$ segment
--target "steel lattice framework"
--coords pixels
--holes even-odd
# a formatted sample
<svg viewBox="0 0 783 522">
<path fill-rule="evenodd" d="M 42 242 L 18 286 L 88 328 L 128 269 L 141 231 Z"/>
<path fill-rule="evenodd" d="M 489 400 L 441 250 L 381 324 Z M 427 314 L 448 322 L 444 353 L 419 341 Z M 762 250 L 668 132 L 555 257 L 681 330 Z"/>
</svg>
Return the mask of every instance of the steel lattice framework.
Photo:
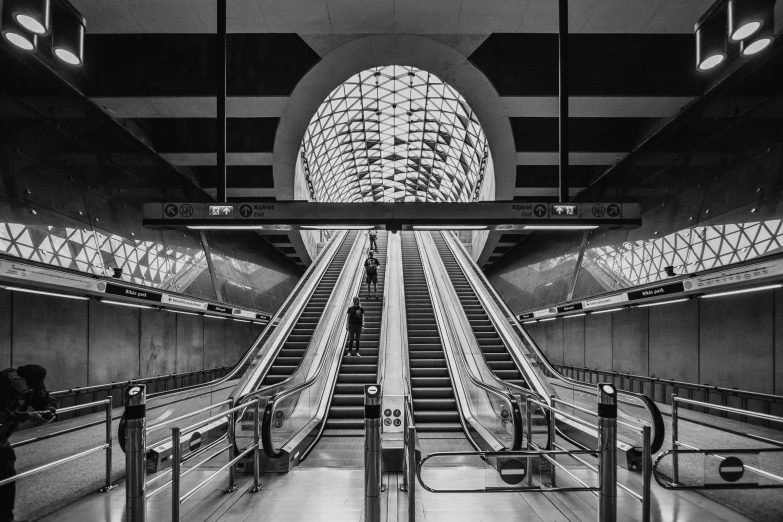
<svg viewBox="0 0 783 522">
<path fill-rule="evenodd" d="M 309 124 L 301 146 L 302 165 L 312 200 L 324 202 L 466 202 L 477 200 L 486 169 L 488 150 L 487 140 L 476 116 L 459 93 L 430 73 L 412 67 L 392 65 L 366 70 L 352 77 L 333 91 L 321 105 Z"/>
</svg>

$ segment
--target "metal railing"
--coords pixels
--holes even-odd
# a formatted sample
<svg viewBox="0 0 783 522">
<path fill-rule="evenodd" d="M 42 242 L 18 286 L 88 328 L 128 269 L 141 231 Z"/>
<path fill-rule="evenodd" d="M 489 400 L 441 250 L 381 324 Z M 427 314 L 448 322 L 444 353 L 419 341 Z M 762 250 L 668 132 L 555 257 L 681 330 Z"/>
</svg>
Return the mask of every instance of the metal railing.
<svg viewBox="0 0 783 522">
<path fill-rule="evenodd" d="M 662 452 L 655 460 L 652 471 L 656 482 L 665 489 L 690 490 L 743 489 L 760 489 L 783 488 L 783 477 L 756 467 L 747 465 L 734 455 L 757 455 L 771 453 L 783 453 L 783 442 L 754 434 L 741 432 L 727 427 L 708 424 L 694 419 L 681 417 L 679 411 L 681 404 L 739 415 L 745 418 L 755 418 L 783 425 L 783 417 L 755 412 L 678 397 L 676 394 L 672 394 L 672 449 Z M 679 421 L 690 422 L 735 436 L 743 437 L 754 441 L 773 446 L 775 448 L 736 448 L 702 449 L 679 440 Z M 688 485 L 680 483 L 680 455 L 702 455 L 721 462 L 718 473 L 723 482 Z M 658 466 L 666 456 L 672 456 L 672 481 L 667 483 L 660 476 Z M 737 482 L 746 470 L 762 478 L 776 481 L 772 484 L 760 484 L 756 482 Z M 723 463 L 728 464 L 731 469 L 724 476 Z"/>
<path fill-rule="evenodd" d="M 647 394 L 653 401 L 671 405 L 671 394 L 681 395 L 684 391 L 688 399 L 696 400 L 694 395 L 698 393 L 703 394 L 705 399 L 709 401 L 712 397 L 717 396 L 721 406 L 729 406 L 729 400 L 734 397 L 740 401 L 739 410 L 758 411 L 750 408 L 751 401 L 757 401 L 763 404 L 763 411 L 759 413 L 771 414 L 773 406 L 777 404 L 783 409 L 783 395 L 776 395 L 711 385 L 634 374 L 559 364 L 555 364 L 554 367 L 564 375 L 584 382 L 593 383 L 602 377 L 610 379 L 613 384 L 619 388 L 630 392 Z M 729 412 L 722 411 L 717 414 L 723 417 L 728 417 Z M 764 420 L 764 426 L 769 427 L 769 420 Z"/>
<path fill-rule="evenodd" d="M 127 380 L 50 392 L 50 397 L 57 398 L 60 404 L 64 404 L 70 407 L 69 403 L 76 405 L 87 397 L 89 402 L 100 401 L 99 396 L 105 393 L 109 396 L 113 396 L 117 392 L 121 394 L 126 387 L 138 384 L 143 384 L 153 387 L 153 393 L 173 391 L 186 387 L 200 384 L 214 380 L 228 374 L 235 366 L 230 365 L 195 371 L 175 373 L 143 378 Z M 89 414 L 95 411 L 83 412 L 87 408 L 72 409 L 73 416 L 61 417 L 60 413 L 62 409 L 58 410 L 58 421 Z"/>
<path fill-rule="evenodd" d="M 98 425 L 105 424 L 105 442 L 102 444 L 73 455 L 56 460 L 43 465 L 17 474 L 9 478 L 0 481 L 1 486 L 26 478 L 100 451 L 105 451 L 105 484 L 99 491 L 105 492 L 118 487 L 112 484 L 112 396 L 105 399 L 89 403 L 62 408 L 57 410 L 57 415 L 87 408 L 105 407 L 105 416 L 104 420 L 87 423 L 48 434 L 19 441 L 11 444 L 11 448 L 18 448 Z"/>
<path fill-rule="evenodd" d="M 418 464 L 416 457 L 417 435 L 410 395 L 404 396 L 404 407 L 403 420 L 404 424 L 403 439 L 403 484 L 400 485 L 400 490 L 408 493 L 408 522 L 415 522 L 416 472 Z"/>
</svg>

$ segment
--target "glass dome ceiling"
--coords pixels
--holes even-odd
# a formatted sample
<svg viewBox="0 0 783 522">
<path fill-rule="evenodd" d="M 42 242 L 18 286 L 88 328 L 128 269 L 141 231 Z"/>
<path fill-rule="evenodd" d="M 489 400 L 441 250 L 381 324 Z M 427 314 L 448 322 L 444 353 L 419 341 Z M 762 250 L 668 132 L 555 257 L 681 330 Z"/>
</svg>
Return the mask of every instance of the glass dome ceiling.
<svg viewBox="0 0 783 522">
<path fill-rule="evenodd" d="M 326 202 L 467 202 L 476 200 L 481 189 L 489 152 L 486 138 L 476 116 L 459 93 L 432 74 L 412 67 L 392 65 L 366 70 L 350 78 L 327 97 L 309 123 L 300 150 L 304 175 L 312 201 Z"/>
</svg>

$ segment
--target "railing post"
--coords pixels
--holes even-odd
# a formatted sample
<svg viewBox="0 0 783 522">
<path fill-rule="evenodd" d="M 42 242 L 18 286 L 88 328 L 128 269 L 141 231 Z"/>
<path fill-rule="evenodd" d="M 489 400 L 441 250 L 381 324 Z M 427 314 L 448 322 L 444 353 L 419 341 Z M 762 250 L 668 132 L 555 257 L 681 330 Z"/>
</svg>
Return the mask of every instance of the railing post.
<svg viewBox="0 0 783 522">
<path fill-rule="evenodd" d="M 555 411 L 550 410 L 549 415 L 550 413 L 548 436 L 548 449 L 555 450 L 556 419 Z M 556 465 L 550 462 L 551 473 L 550 471 L 551 481 L 551 487 L 556 487 Z M 554 400 L 556 395 L 550 395 L 550 405 L 554 408 L 555 403 Z M 556 461 L 556 456 L 552 454 L 551 458 Z"/>
<path fill-rule="evenodd" d="M 179 426 L 171 428 L 172 438 L 171 474 L 172 478 L 171 504 L 172 510 L 172 522 L 178 522 L 180 519 L 180 504 L 181 465 L 181 434 Z"/>
<path fill-rule="evenodd" d="M 600 457 L 599 462 L 599 478 L 600 484 L 598 522 L 615 522 L 617 518 L 617 480 L 616 457 L 617 427 L 617 401 L 616 388 L 610 383 L 600 383 L 598 387 L 599 393 L 598 416 Z"/>
<path fill-rule="evenodd" d="M 106 411 L 105 442 L 107 445 L 106 452 L 105 475 L 105 485 L 99 490 L 102 492 L 106 492 L 116 488 L 118 485 L 112 485 L 112 466 L 113 450 L 112 425 L 113 397 L 109 394 L 107 398 L 108 401 L 105 405 Z"/>
<path fill-rule="evenodd" d="M 678 413 L 677 394 L 672 394 L 671 415 L 672 413 L 672 431 L 671 429 L 672 437 L 671 441 L 672 451 L 672 480 L 675 485 L 679 483 L 678 452 L 677 454 L 678 443 L 677 445 L 678 437 Z"/>
<path fill-rule="evenodd" d="M 253 453 L 254 479 L 254 484 L 250 491 L 253 492 L 258 492 L 263 487 L 260 483 L 260 429 L 259 425 L 260 421 L 260 411 L 259 404 L 260 398 L 256 398 L 253 411 L 254 417 L 254 444 L 255 448 Z"/>
<path fill-rule="evenodd" d="M 409 441 L 407 449 L 408 453 L 408 500 L 409 522 L 415 522 L 415 511 L 416 487 L 415 483 L 416 479 L 415 443 L 415 428 L 408 426 L 408 433 Z"/>
<path fill-rule="evenodd" d="M 526 420 L 527 440 L 526 451 L 532 451 L 532 406 L 529 394 L 526 398 Z M 532 466 L 531 468 L 532 459 L 528 456 L 526 460 L 527 468 L 527 479 L 528 487 L 532 487 Z"/>
<path fill-rule="evenodd" d="M 144 384 L 130 386 L 125 393 L 125 415 L 126 487 L 126 522 L 145 522 L 146 518 L 146 389 Z"/>
<path fill-rule="evenodd" d="M 236 421 L 236 412 L 231 412 L 228 416 L 228 436 L 229 444 L 228 455 L 229 461 L 233 460 L 235 456 L 235 445 L 236 441 L 235 437 Z M 235 491 L 239 486 L 235 484 L 235 477 L 234 466 L 230 466 L 228 470 L 229 482 L 228 487 L 222 491 L 225 493 L 229 493 Z M 233 409 L 236 405 L 233 397 L 229 397 L 229 409 Z"/>
<path fill-rule="evenodd" d="M 651 479 L 652 467 L 651 442 L 651 427 L 646 425 L 642 427 L 643 433 L 643 453 L 642 472 L 643 476 L 642 505 L 642 522 L 650 522 L 651 502 Z"/>
<path fill-rule="evenodd" d="M 364 453 L 365 485 L 365 522 L 380 522 L 381 512 L 380 494 L 381 490 L 381 459 L 382 455 L 381 444 L 381 406 L 380 402 L 381 392 L 379 385 L 366 385 L 364 394 L 365 412 L 365 446 Z"/>
</svg>

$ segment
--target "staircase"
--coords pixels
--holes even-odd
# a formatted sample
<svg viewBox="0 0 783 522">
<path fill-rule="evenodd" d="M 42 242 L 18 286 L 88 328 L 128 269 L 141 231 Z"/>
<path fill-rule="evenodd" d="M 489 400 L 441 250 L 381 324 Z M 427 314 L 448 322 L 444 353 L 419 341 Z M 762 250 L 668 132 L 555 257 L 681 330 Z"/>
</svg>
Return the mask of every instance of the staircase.
<svg viewBox="0 0 783 522">
<path fill-rule="evenodd" d="M 264 386 L 281 382 L 290 376 L 301 363 L 316 327 L 324 311 L 355 240 L 357 232 L 350 232 L 343 241 L 312 295 L 279 353 L 277 358 L 265 377 L 262 384 Z"/>
<path fill-rule="evenodd" d="M 403 271 L 409 350 L 413 411 L 416 427 L 418 432 L 459 432 L 463 431 L 448 369 L 435 318 L 415 237 L 413 232 L 400 232 L 402 236 L 401 240 L 403 267 Z"/>
</svg>

